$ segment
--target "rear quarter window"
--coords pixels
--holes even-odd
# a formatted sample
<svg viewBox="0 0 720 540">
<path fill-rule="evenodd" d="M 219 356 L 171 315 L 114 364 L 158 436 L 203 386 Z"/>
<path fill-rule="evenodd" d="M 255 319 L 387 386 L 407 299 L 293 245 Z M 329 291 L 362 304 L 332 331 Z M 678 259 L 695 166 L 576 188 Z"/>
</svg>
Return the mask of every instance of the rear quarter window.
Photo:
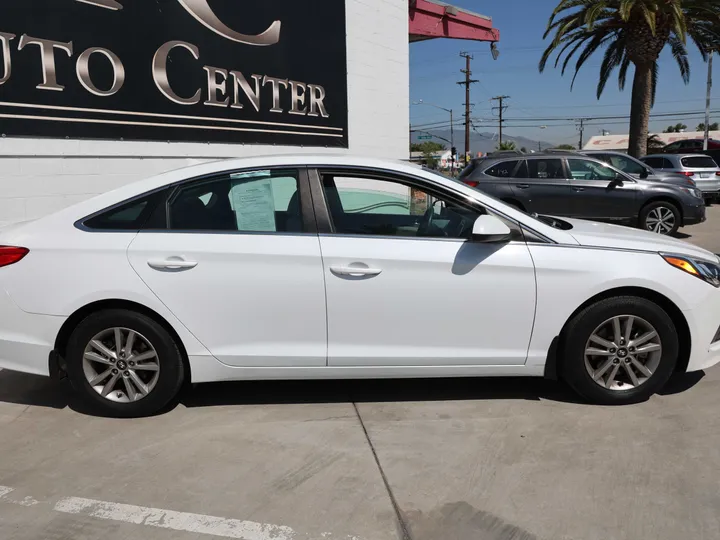
<svg viewBox="0 0 720 540">
<path fill-rule="evenodd" d="M 96 230 L 127 231 L 134 231 L 141 230 L 161 199 L 165 196 L 161 191 L 121 204 L 101 212 L 84 220 L 83 224 L 85 228 Z"/>
<path fill-rule="evenodd" d="M 703 157 L 697 156 L 699 157 L 686 157 L 681 159 L 681 162 L 684 167 L 693 168 L 716 168 L 718 167 L 715 161 L 709 156 Z"/>
<path fill-rule="evenodd" d="M 487 175 L 499 178 L 509 178 L 513 176 L 513 173 L 518 163 L 518 160 L 514 160 L 510 161 L 506 161 L 498 163 L 494 165 L 485 171 Z"/>
</svg>

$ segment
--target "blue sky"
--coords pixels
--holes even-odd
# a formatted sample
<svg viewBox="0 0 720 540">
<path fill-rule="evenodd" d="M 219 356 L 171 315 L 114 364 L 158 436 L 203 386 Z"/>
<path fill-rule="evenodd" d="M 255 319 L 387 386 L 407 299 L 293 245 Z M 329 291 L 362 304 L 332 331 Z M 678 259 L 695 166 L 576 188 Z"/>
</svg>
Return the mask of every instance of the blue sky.
<svg viewBox="0 0 720 540">
<path fill-rule="evenodd" d="M 411 102 L 420 100 L 453 109 L 459 120 L 464 110 L 464 88 L 454 83 L 463 79 L 464 60 L 458 54 L 466 50 L 475 56 L 472 62 L 473 77 L 481 82 L 472 86 L 471 102 L 475 104 L 473 110 L 474 125 L 480 131 L 497 132 L 497 112 L 492 113 L 490 98 L 497 95 L 509 95 L 505 117 L 515 119 L 530 118 L 616 116 L 629 114 L 632 80 L 632 67 L 628 75 L 628 83 L 624 92 L 618 90 L 616 73 L 612 78 L 600 100 L 596 100 L 596 86 L 603 51 L 591 57 L 582 69 L 571 92 L 570 87 L 573 72 L 569 67 L 564 77 L 550 65 L 543 74 L 539 74 L 537 66 L 547 42 L 541 39 L 549 16 L 558 0 L 515 0 L 491 1 L 453 0 L 451 4 L 493 17 L 493 26 L 501 32 L 499 60 L 492 61 L 489 43 L 443 39 L 410 44 L 410 86 Z M 707 67 L 695 48 L 690 44 L 691 82 L 686 86 L 681 79 L 677 65 L 667 49 L 663 52 L 660 62 L 660 80 L 654 113 L 674 113 L 688 111 L 704 111 L 705 102 Z M 558 143 L 577 143 L 579 135 L 573 122 L 529 121 L 507 122 L 505 133 Z M 447 113 L 426 105 L 410 105 L 410 117 L 412 126 L 450 119 Z M 585 129 L 585 140 L 605 129 L 614 134 L 628 133 L 628 122 L 624 120 L 595 120 Z M 678 117 L 651 120 L 650 131 L 661 131 L 664 127 L 681 121 L 693 129 L 703 119 Z M 713 109 L 720 109 L 720 83 L 718 77 L 720 62 L 716 57 L 714 68 L 716 83 L 712 94 L 719 97 L 713 104 Z M 512 124 L 525 126 L 541 124 L 548 127 L 508 127 Z"/>
</svg>

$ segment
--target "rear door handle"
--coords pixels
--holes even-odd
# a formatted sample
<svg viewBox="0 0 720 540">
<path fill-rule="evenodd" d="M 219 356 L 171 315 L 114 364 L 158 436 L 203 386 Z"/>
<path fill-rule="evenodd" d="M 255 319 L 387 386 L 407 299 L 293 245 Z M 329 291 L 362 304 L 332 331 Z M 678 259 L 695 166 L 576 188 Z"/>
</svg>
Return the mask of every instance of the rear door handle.
<svg viewBox="0 0 720 540">
<path fill-rule="evenodd" d="M 529 184 L 518 184 L 515 186 L 522 189 L 526 189 L 530 187 Z"/>
<path fill-rule="evenodd" d="M 343 275 L 355 277 L 370 276 L 375 276 L 380 274 L 383 270 L 376 268 L 365 267 L 345 266 L 331 266 L 330 268 L 331 272 L 337 275 Z"/>
<path fill-rule="evenodd" d="M 180 258 L 170 258 L 165 260 L 149 260 L 148 265 L 152 268 L 160 270 L 168 270 L 191 269 L 199 264 L 195 261 L 187 261 Z"/>
</svg>

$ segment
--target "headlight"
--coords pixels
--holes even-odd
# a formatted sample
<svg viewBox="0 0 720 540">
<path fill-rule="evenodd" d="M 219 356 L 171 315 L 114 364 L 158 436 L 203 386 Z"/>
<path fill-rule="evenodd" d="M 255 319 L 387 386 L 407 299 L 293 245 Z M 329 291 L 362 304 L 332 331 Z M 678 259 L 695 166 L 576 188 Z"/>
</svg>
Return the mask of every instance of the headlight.
<svg viewBox="0 0 720 540">
<path fill-rule="evenodd" d="M 710 261 L 692 258 L 680 255 L 661 253 L 661 255 L 667 263 L 685 272 L 703 280 L 717 288 L 720 288 L 720 263 Z"/>
<path fill-rule="evenodd" d="M 680 187 L 679 185 L 679 189 L 684 192 L 699 199 L 703 199 L 703 196 L 702 191 L 696 188 L 690 187 Z"/>
</svg>

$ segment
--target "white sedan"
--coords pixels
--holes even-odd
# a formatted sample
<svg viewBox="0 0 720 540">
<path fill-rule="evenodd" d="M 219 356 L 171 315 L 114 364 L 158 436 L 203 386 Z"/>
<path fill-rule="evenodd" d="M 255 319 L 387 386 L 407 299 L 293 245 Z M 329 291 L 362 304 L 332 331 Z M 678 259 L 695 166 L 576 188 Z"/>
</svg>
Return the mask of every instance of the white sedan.
<svg viewBox="0 0 720 540">
<path fill-rule="evenodd" d="M 156 413 L 174 399 L 184 382 L 261 379 L 499 376 L 561 377 L 589 401 L 616 405 L 644 400 L 662 387 L 673 373 L 706 369 L 720 360 L 720 261 L 717 256 L 692 245 L 648 232 L 591 222 L 532 217 L 462 184 L 411 165 L 367 159 L 308 156 L 246 159 L 209 163 L 163 174 L 97 197 L 39 220 L 0 230 L 0 368 L 69 379 L 75 389 L 105 415 L 134 416 Z"/>
</svg>

